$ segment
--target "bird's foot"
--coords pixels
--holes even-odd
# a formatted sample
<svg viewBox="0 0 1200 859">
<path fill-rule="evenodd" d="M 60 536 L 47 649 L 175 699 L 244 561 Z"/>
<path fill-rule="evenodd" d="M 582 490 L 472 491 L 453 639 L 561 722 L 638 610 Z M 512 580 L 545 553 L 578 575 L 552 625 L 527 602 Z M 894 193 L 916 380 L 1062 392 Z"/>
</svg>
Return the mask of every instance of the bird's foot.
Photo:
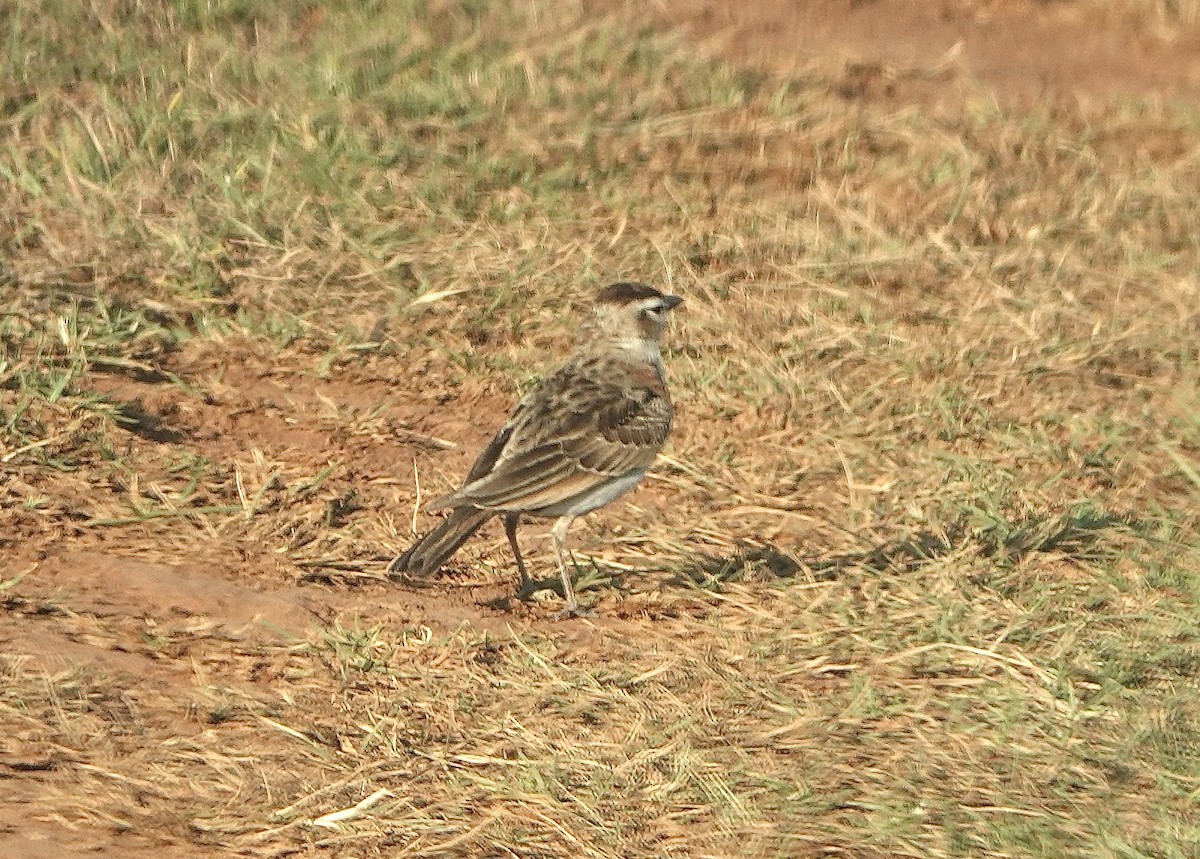
<svg viewBox="0 0 1200 859">
<path fill-rule="evenodd" d="M 544 580 L 535 580 L 531 579 L 521 585 L 515 596 L 522 601 L 532 601 L 541 603 L 551 599 L 558 595 L 557 583 Z M 572 599 L 565 607 L 553 615 L 553 620 L 561 620 L 594 616 L 595 612 L 591 609 Z"/>
<path fill-rule="evenodd" d="M 516 594 L 517 598 L 522 601 L 527 601 L 534 597 L 538 592 L 548 589 L 548 585 L 544 582 L 541 582 L 526 578 L 521 581 Z"/>
<path fill-rule="evenodd" d="M 554 621 L 561 621 L 576 618 L 585 618 L 594 617 L 596 613 L 592 608 L 580 605 L 577 601 L 571 601 L 562 609 L 553 616 Z"/>
</svg>

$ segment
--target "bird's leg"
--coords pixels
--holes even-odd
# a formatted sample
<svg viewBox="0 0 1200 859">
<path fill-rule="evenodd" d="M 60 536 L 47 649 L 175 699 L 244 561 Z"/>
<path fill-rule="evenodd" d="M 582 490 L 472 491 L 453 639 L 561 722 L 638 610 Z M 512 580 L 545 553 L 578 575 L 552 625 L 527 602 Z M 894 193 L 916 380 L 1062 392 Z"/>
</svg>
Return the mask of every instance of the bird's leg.
<svg viewBox="0 0 1200 859">
<path fill-rule="evenodd" d="M 580 607 L 573 588 L 571 576 L 567 569 L 565 544 L 567 532 L 574 520 L 574 516 L 567 515 L 560 517 L 552 528 L 551 533 L 563 586 L 566 604 L 561 616 L 576 615 L 580 613 Z"/>
<path fill-rule="evenodd" d="M 529 577 L 523 559 L 517 538 L 517 529 L 520 518 L 520 513 L 516 512 L 507 513 L 504 521 L 506 534 L 515 559 L 520 576 L 519 596 L 524 599 L 528 594 L 532 583 Z"/>
</svg>

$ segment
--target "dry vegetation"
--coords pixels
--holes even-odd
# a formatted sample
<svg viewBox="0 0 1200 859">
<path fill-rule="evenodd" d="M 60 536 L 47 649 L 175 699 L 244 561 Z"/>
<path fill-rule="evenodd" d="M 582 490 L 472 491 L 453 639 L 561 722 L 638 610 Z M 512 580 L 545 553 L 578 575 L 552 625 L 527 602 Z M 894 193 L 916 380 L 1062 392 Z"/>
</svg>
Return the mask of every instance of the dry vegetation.
<svg viewBox="0 0 1200 859">
<path fill-rule="evenodd" d="M 106 850 L 117 856 L 515 856 L 1200 857 L 1200 577 L 1200 308 L 1196 106 L 1132 100 L 1084 115 L 1063 104 L 1013 114 L 980 97 L 937 113 L 859 97 L 822 73 L 787 77 L 726 67 L 615 20 L 588 18 L 569 0 L 343 3 L 40 1 L 2 11 L 0 202 L 0 604 L 0 793 L 0 853 Z M 440 580 L 412 588 L 383 580 L 383 563 L 411 534 L 418 494 L 445 491 L 520 389 L 563 351 L 586 293 L 615 278 L 645 279 L 687 296 L 667 356 L 680 413 L 675 439 L 645 489 L 582 526 L 581 580 L 595 619 L 554 623 L 555 600 L 519 603 L 501 532 L 474 541 Z M 548 546 L 531 527 L 524 538 L 533 561 L 550 574 Z M 1129 14 L 1163 17 L 1166 5 L 1129 3 Z"/>
</svg>

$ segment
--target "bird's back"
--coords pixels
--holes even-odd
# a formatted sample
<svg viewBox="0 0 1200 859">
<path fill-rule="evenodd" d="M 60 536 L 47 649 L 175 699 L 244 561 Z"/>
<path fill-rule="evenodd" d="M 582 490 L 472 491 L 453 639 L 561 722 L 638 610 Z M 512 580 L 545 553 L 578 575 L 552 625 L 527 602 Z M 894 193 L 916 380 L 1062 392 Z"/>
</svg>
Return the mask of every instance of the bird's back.
<svg viewBox="0 0 1200 859">
<path fill-rule="evenodd" d="M 511 417 L 477 459 L 460 489 L 435 503 L 439 507 L 473 506 L 481 509 L 530 512 L 536 514 L 635 473 L 639 477 L 650 466 L 669 434 L 674 411 L 658 364 L 621 353 L 584 351 L 531 389 L 518 404 Z"/>
</svg>

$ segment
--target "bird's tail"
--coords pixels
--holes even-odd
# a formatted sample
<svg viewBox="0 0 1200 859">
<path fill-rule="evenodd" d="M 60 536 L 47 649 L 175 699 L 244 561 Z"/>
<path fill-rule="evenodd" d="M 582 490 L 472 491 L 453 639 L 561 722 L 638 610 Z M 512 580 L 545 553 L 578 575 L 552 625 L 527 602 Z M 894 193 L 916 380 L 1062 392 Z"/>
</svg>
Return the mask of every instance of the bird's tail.
<svg viewBox="0 0 1200 859">
<path fill-rule="evenodd" d="M 436 572 L 465 541 L 489 519 L 493 517 L 495 513 L 467 506 L 454 509 L 450 516 L 434 529 L 420 538 L 406 551 L 392 561 L 388 568 L 389 574 L 408 573 L 418 575 L 428 575 Z"/>
</svg>

